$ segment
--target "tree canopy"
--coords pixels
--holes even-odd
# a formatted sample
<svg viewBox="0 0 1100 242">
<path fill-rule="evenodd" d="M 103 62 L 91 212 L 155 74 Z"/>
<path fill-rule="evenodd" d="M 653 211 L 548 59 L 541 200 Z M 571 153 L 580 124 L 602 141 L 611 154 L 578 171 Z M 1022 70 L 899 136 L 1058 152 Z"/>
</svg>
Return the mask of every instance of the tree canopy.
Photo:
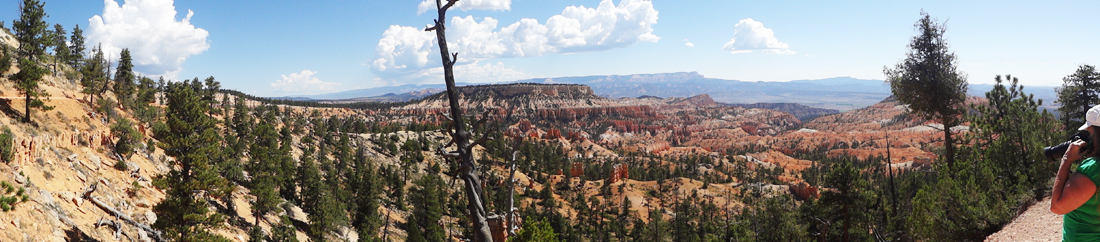
<svg viewBox="0 0 1100 242">
<path fill-rule="evenodd" d="M 1093 65 L 1080 65 L 1074 73 L 1063 78 L 1063 83 L 1061 87 L 1056 88 L 1059 106 L 1058 110 L 1061 114 L 1061 122 L 1069 132 L 1075 132 L 1077 127 L 1081 126 L 1085 122 L 1084 118 L 1086 113 L 1092 106 L 1100 104 L 1100 72 Z"/>
<path fill-rule="evenodd" d="M 957 62 L 955 54 L 949 50 L 944 34 L 946 30 L 946 25 L 935 21 L 926 13 L 922 11 L 923 16 L 914 26 L 919 34 L 911 39 L 905 59 L 896 65 L 893 69 L 885 68 L 886 82 L 890 84 L 893 96 L 903 103 L 907 105 L 912 112 L 927 119 L 936 120 L 944 125 L 943 129 L 946 152 L 944 156 L 948 163 L 953 163 L 954 157 L 954 143 L 951 128 L 960 124 L 961 116 L 965 110 L 963 103 L 966 99 L 966 94 L 968 87 L 965 74 L 957 70 Z"/>
</svg>

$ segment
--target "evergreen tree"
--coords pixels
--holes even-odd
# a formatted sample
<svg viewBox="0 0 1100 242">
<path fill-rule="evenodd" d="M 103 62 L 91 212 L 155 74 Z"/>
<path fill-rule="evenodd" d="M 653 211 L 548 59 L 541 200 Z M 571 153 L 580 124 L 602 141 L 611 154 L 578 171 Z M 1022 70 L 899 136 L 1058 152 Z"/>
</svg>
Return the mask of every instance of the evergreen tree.
<svg viewBox="0 0 1100 242">
<path fill-rule="evenodd" d="M 4 75 L 10 68 L 13 61 L 13 54 L 8 45 L 2 44 L 0 47 L 0 76 Z"/>
<path fill-rule="evenodd" d="M 1062 114 L 1061 119 L 1062 123 L 1068 132 L 1072 133 L 1085 122 L 1084 118 L 1087 110 L 1096 105 L 1100 105 L 1100 72 L 1093 65 L 1081 65 L 1074 73 L 1063 78 L 1063 82 L 1062 86 L 1056 89 L 1059 105 L 1058 112 Z"/>
<path fill-rule="evenodd" d="M 884 73 L 887 78 L 886 82 L 890 84 L 893 95 L 902 103 L 906 104 L 912 112 L 927 119 L 936 120 L 943 124 L 943 130 L 945 145 L 945 151 L 944 158 L 950 166 L 954 160 L 955 141 L 951 128 L 961 124 L 960 114 L 964 114 L 965 108 L 962 104 L 965 100 L 968 87 L 965 74 L 957 70 L 956 55 L 948 49 L 948 45 L 943 36 L 946 29 L 946 25 L 935 22 L 926 12 L 922 12 L 923 17 L 914 25 L 919 33 L 912 38 L 906 58 L 893 69 L 885 68 Z"/>
<path fill-rule="evenodd" d="M 278 191 L 278 187 L 286 176 L 292 175 L 292 172 L 282 172 L 280 165 L 284 159 L 290 159 L 287 155 L 281 154 L 279 146 L 279 137 L 275 130 L 274 125 L 270 122 L 260 122 L 256 127 L 256 143 L 252 145 L 249 151 L 251 158 L 250 164 L 248 167 L 250 173 L 253 177 L 250 188 L 256 199 L 253 203 L 253 210 L 258 212 L 260 216 L 273 212 L 280 212 L 278 205 L 281 203 Z M 264 120 L 271 120 L 275 118 L 271 112 L 264 113 Z"/>
<path fill-rule="evenodd" d="M 207 198 L 216 198 L 228 195 L 232 188 L 216 169 L 221 147 L 221 138 L 218 134 L 215 119 L 209 115 L 210 103 L 202 99 L 203 84 L 197 81 L 190 82 L 175 82 L 168 84 L 167 100 L 168 98 L 167 125 L 170 131 L 160 145 L 167 155 L 175 157 L 172 171 L 157 178 L 155 184 L 166 191 L 166 198 L 153 208 L 159 218 L 153 226 L 164 231 L 168 238 L 178 241 L 229 241 L 209 231 L 224 225 L 224 216 L 208 210 Z"/>
<path fill-rule="evenodd" d="M 141 134 L 133 129 L 133 124 L 129 119 L 123 118 L 116 119 L 115 124 L 111 126 L 111 131 L 112 135 L 119 138 L 115 143 L 114 151 L 127 160 L 133 154 L 137 147 L 137 146 L 141 144 L 142 138 Z"/>
<path fill-rule="evenodd" d="M 67 34 L 63 26 L 59 24 L 55 24 L 53 32 L 54 36 L 53 42 L 51 43 L 54 49 L 55 56 L 55 60 L 62 63 L 70 63 L 71 55 L 71 50 L 69 49 L 68 42 L 66 34 Z"/>
<path fill-rule="evenodd" d="M 285 174 L 281 177 L 280 190 L 280 194 L 284 199 L 294 201 L 300 203 L 300 201 L 296 201 L 298 195 L 296 190 L 298 175 L 296 171 L 297 166 L 290 154 L 294 137 L 291 134 L 287 123 L 285 120 L 281 123 L 286 124 L 280 130 L 281 145 L 278 151 L 280 155 L 279 164 L 279 174 Z"/>
<path fill-rule="evenodd" d="M 148 104 L 155 102 L 155 99 L 157 91 L 156 83 L 151 79 L 143 76 L 144 77 L 139 78 L 136 100 L 136 105 L 143 105 L 148 106 Z"/>
<path fill-rule="evenodd" d="M 67 49 L 70 51 L 69 58 L 69 63 L 73 68 L 77 68 L 82 64 L 84 59 L 85 46 L 85 39 L 83 35 L 83 31 L 79 27 L 79 25 L 75 25 L 73 29 L 71 37 L 69 39 L 70 45 Z"/>
<path fill-rule="evenodd" d="M 260 226 L 258 225 L 254 225 L 249 232 L 249 242 L 264 242 L 264 232 Z"/>
<path fill-rule="evenodd" d="M 43 19 L 48 16 L 44 10 L 44 4 L 36 0 L 23 0 L 20 5 L 20 19 L 13 21 L 13 28 L 16 39 L 20 42 L 18 54 L 21 59 L 30 59 L 37 64 L 45 55 L 47 45 L 52 44 L 47 29 L 48 25 Z"/>
<path fill-rule="evenodd" d="M 117 65 L 116 72 L 114 76 L 114 84 L 113 89 L 120 103 L 122 103 L 125 108 L 132 108 L 134 88 L 134 82 L 135 76 L 133 70 L 132 58 L 128 48 L 124 48 L 121 52 L 119 61 Z M 208 82 L 207 85 L 211 85 Z"/>
<path fill-rule="evenodd" d="M 371 161 L 366 158 L 364 151 L 360 150 L 355 160 L 355 173 L 352 180 L 353 189 L 349 189 L 355 191 L 355 198 L 356 210 L 353 214 L 353 218 L 352 223 L 359 233 L 360 238 L 365 238 L 372 237 L 377 234 L 382 222 L 378 209 L 382 183 Z"/>
<path fill-rule="evenodd" d="M 861 176 L 860 171 L 849 162 L 842 162 L 835 163 L 827 174 L 825 180 L 825 187 L 832 188 L 824 191 L 817 205 L 824 207 L 825 211 L 818 215 L 822 216 L 821 220 L 829 222 L 830 226 L 826 226 L 827 231 L 822 231 L 826 237 L 834 239 L 839 237 L 841 241 L 866 241 L 872 238 L 866 231 L 871 219 L 869 208 L 874 198 L 866 191 L 867 180 Z"/>
<path fill-rule="evenodd" d="M 304 160 L 299 168 L 302 191 L 303 211 L 307 213 L 311 223 L 307 233 L 313 241 L 326 241 L 325 236 L 334 229 L 341 222 L 344 215 L 344 208 L 337 203 L 334 199 L 331 191 L 321 179 L 321 175 L 319 170 L 313 162 Z"/>
<path fill-rule="evenodd" d="M 83 87 L 82 93 L 89 97 L 93 95 L 100 98 L 100 87 L 106 83 L 108 78 L 108 62 L 104 56 L 101 45 L 91 50 L 91 58 L 84 61 L 84 64 L 80 66 L 82 77 L 80 82 Z M 86 100 L 90 102 L 93 100 Z"/>
<path fill-rule="evenodd" d="M 444 201 L 444 192 L 440 189 L 446 186 L 442 179 L 435 175 L 428 174 L 413 182 L 418 186 L 411 194 L 414 208 L 406 226 L 409 232 L 408 241 L 416 242 L 423 241 L 444 241 L 446 234 L 439 223 L 443 215 Z"/>
<path fill-rule="evenodd" d="M 971 122 L 971 130 L 983 158 L 993 162 L 996 174 L 1006 177 L 1006 185 L 1026 190 L 1030 189 L 1037 197 L 1042 195 L 1044 189 L 1050 188 L 1044 183 L 1056 173 L 1056 166 L 1047 165 L 1046 159 L 1043 155 L 1043 147 L 1060 142 L 1060 134 L 1054 131 L 1059 129 L 1057 121 L 1051 113 L 1039 109 L 1043 104 L 1043 99 L 1036 100 L 1032 94 L 1025 93 L 1017 78 L 1010 75 L 1003 76 L 997 75 L 993 89 L 985 94 L 989 104 L 975 107 L 978 112 L 967 117 Z"/>
<path fill-rule="evenodd" d="M 20 5 L 20 19 L 13 23 L 16 38 L 20 43 L 18 51 L 20 72 L 16 73 L 12 78 L 16 83 L 16 87 L 26 100 L 24 122 L 30 122 L 31 108 L 38 108 L 49 111 L 53 107 L 45 105 L 41 98 L 50 96 L 39 87 L 39 82 L 48 72 L 47 68 L 42 67 L 40 61 L 45 55 L 45 50 L 50 38 L 47 32 L 47 25 L 43 19 L 46 15 L 43 8 L 43 3 L 36 0 L 24 0 Z"/>
<path fill-rule="evenodd" d="M 989 103 L 974 108 L 976 112 L 967 117 L 972 126 L 966 142 L 971 145 L 960 148 L 960 157 L 967 160 L 968 165 L 950 166 L 938 165 L 939 174 L 919 190 L 912 198 L 912 214 L 906 224 L 920 240 L 945 241 L 980 240 L 995 232 L 1011 221 L 1018 211 L 1029 203 L 1044 196 L 1055 167 L 1047 165 L 1041 151 L 1042 147 L 1057 142 L 1059 125 L 1051 114 L 1038 110 L 1041 102 L 1024 93 L 1016 78 L 996 76 L 993 90 L 986 93 Z M 1011 81 L 1009 86 L 1003 85 L 1005 80 Z"/>
<path fill-rule="evenodd" d="M 546 220 L 542 219 L 525 225 L 514 238 L 511 238 L 507 241 L 522 242 L 555 242 L 559 241 L 557 235 Z M 535 221 L 530 216 L 524 221 Z"/>
<path fill-rule="evenodd" d="M 20 59 L 19 62 L 20 71 L 14 75 L 12 79 L 16 80 L 16 89 L 24 96 L 26 101 L 25 110 L 24 122 L 31 122 L 31 109 L 34 108 L 42 109 L 44 111 L 52 110 L 53 106 L 46 105 L 42 98 L 51 96 L 39 86 L 39 81 L 48 73 L 47 69 L 39 65 L 30 59 Z"/>
<path fill-rule="evenodd" d="M 296 235 L 296 228 L 292 227 L 293 221 L 287 216 L 282 214 L 281 219 L 281 223 L 274 225 L 272 229 L 271 236 L 272 241 L 285 242 L 298 242 Z"/>
</svg>

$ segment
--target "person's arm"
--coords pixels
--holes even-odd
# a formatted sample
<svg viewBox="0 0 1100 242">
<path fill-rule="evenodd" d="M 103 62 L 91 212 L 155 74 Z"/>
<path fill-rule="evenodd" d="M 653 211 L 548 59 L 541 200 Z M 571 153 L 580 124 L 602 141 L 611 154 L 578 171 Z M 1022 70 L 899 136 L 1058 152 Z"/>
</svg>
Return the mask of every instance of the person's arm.
<svg viewBox="0 0 1100 242">
<path fill-rule="evenodd" d="M 1084 141 L 1077 141 L 1072 144 L 1062 158 L 1052 191 L 1052 200 L 1050 210 L 1054 213 L 1062 215 L 1070 212 L 1076 209 L 1089 200 L 1096 191 L 1097 187 L 1088 177 L 1082 174 L 1070 172 L 1070 167 L 1073 162 L 1079 159 L 1081 155 L 1079 151 Z"/>
</svg>

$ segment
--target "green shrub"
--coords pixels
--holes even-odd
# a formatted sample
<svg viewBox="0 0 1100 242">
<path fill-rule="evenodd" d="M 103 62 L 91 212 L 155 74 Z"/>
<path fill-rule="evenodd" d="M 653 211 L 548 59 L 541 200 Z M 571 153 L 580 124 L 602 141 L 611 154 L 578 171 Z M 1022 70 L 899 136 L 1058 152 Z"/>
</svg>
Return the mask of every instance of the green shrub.
<svg viewBox="0 0 1100 242">
<path fill-rule="evenodd" d="M 106 97 L 100 99 L 96 101 L 97 105 L 96 107 L 98 112 L 104 114 L 110 119 L 117 119 L 118 115 L 115 111 L 115 107 L 119 104 L 114 100 Z"/>
<path fill-rule="evenodd" d="M 9 47 L 5 44 L 1 45 L 0 46 L 0 74 L 6 72 L 10 69 L 12 61 L 12 55 L 9 51 Z"/>
<path fill-rule="evenodd" d="M 168 126 L 166 123 L 159 121 L 155 121 L 150 124 L 150 127 L 152 131 L 153 135 L 153 137 L 159 140 L 164 140 L 165 137 L 168 137 L 168 134 L 172 131 L 170 131 Z"/>
<path fill-rule="evenodd" d="M 14 209 L 14 205 L 21 202 L 25 202 L 29 200 L 29 196 L 26 192 L 25 188 L 21 187 L 17 189 L 11 184 L 5 181 L 0 181 L 0 189 L 2 189 L 2 194 L 0 194 L 0 210 L 5 212 L 10 211 Z M 7 195 L 12 193 L 16 193 L 10 197 Z"/>
<path fill-rule="evenodd" d="M 559 241 L 557 234 L 554 231 L 549 222 L 547 222 L 545 218 L 544 218 L 522 228 L 514 239 L 510 239 L 509 241 L 525 242 L 544 242 Z M 527 217 L 525 221 L 534 221 L 532 217 Z"/>
<path fill-rule="evenodd" d="M 119 139 L 115 144 L 115 152 L 121 155 L 125 158 L 128 158 L 135 150 L 137 145 L 140 144 L 141 138 L 141 134 L 137 132 L 133 129 L 133 123 L 127 119 L 120 119 L 111 127 L 111 131 L 114 136 L 119 137 Z"/>
<path fill-rule="evenodd" d="M 121 171 L 126 171 L 130 169 L 128 169 L 128 165 L 125 161 L 119 160 L 121 161 L 116 162 L 114 166 L 113 167 Z"/>
<path fill-rule="evenodd" d="M 13 159 L 14 154 L 13 150 L 14 140 L 14 136 L 8 128 L 4 128 L 4 130 L 0 134 L 0 161 L 3 161 L 5 163 L 10 163 Z"/>
</svg>

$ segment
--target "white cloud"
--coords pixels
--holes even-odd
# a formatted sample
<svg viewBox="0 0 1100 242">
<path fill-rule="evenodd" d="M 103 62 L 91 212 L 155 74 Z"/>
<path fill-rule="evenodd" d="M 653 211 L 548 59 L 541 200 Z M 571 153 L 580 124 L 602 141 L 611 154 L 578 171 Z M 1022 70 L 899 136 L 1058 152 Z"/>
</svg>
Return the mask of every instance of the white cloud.
<svg viewBox="0 0 1100 242">
<path fill-rule="evenodd" d="M 464 11 L 475 10 L 483 10 L 506 11 L 510 9 L 511 0 L 463 0 L 457 2 L 451 9 L 457 8 Z M 425 0 L 418 5 L 417 15 L 430 11 L 434 13 L 437 8 L 436 0 Z M 447 0 L 440 0 L 442 4 L 446 4 Z"/>
<path fill-rule="evenodd" d="M 374 72 L 381 75 L 394 76 L 399 76 L 411 74 L 422 69 L 438 66 L 440 66 L 439 56 L 434 33 L 425 31 L 417 28 L 404 26 L 391 25 L 383 34 L 376 47 L 376 54 L 377 58 L 370 62 L 370 66 Z M 437 58 L 432 60 L 428 57 Z"/>
<path fill-rule="evenodd" d="M 685 46 L 688 47 L 694 47 L 695 45 L 687 39 L 684 39 Z"/>
<path fill-rule="evenodd" d="M 779 41 L 774 37 L 774 33 L 771 29 L 767 28 L 761 23 L 750 18 L 746 18 L 739 21 L 734 27 L 734 37 L 721 48 L 734 54 L 743 53 L 749 53 L 755 51 L 760 51 L 767 54 L 795 54 L 796 52 L 790 50 L 788 45 Z"/>
<path fill-rule="evenodd" d="M 182 68 L 183 63 L 188 57 L 207 51 L 210 46 L 207 40 L 208 34 L 206 30 L 196 27 L 189 22 L 194 13 L 189 10 L 185 18 L 179 21 L 175 21 L 176 11 L 172 0 L 127 0 L 121 7 L 115 0 L 106 0 L 102 15 L 96 15 L 89 19 L 89 27 L 87 31 L 89 49 L 101 43 L 104 51 L 113 58 L 117 59 L 122 48 L 130 48 L 136 71 L 147 75 L 162 76 L 174 80 Z"/>
<path fill-rule="evenodd" d="M 280 91 L 334 91 L 336 86 L 340 85 L 339 83 L 329 82 L 324 82 L 312 76 L 318 72 L 308 70 L 304 70 L 299 73 L 291 73 L 286 75 L 282 75 L 281 79 L 270 84 L 273 89 Z"/>
<path fill-rule="evenodd" d="M 596 8 L 577 6 L 566 7 L 561 14 L 550 17 L 543 25 L 538 20 L 526 18 L 498 29 L 499 21 L 490 17 L 482 18 L 480 22 L 472 16 L 452 17 L 447 28 L 449 51 L 459 53 L 458 65 L 464 65 L 491 58 L 535 57 L 550 53 L 567 53 L 599 51 L 628 46 L 640 42 L 657 42 L 660 38 L 652 33 L 658 14 L 649 0 L 622 0 L 617 6 L 610 0 L 602 0 Z M 434 33 L 418 28 L 394 25 L 385 31 L 376 48 L 376 55 L 369 65 L 374 73 L 385 79 L 399 79 L 442 66 Z"/>
</svg>

